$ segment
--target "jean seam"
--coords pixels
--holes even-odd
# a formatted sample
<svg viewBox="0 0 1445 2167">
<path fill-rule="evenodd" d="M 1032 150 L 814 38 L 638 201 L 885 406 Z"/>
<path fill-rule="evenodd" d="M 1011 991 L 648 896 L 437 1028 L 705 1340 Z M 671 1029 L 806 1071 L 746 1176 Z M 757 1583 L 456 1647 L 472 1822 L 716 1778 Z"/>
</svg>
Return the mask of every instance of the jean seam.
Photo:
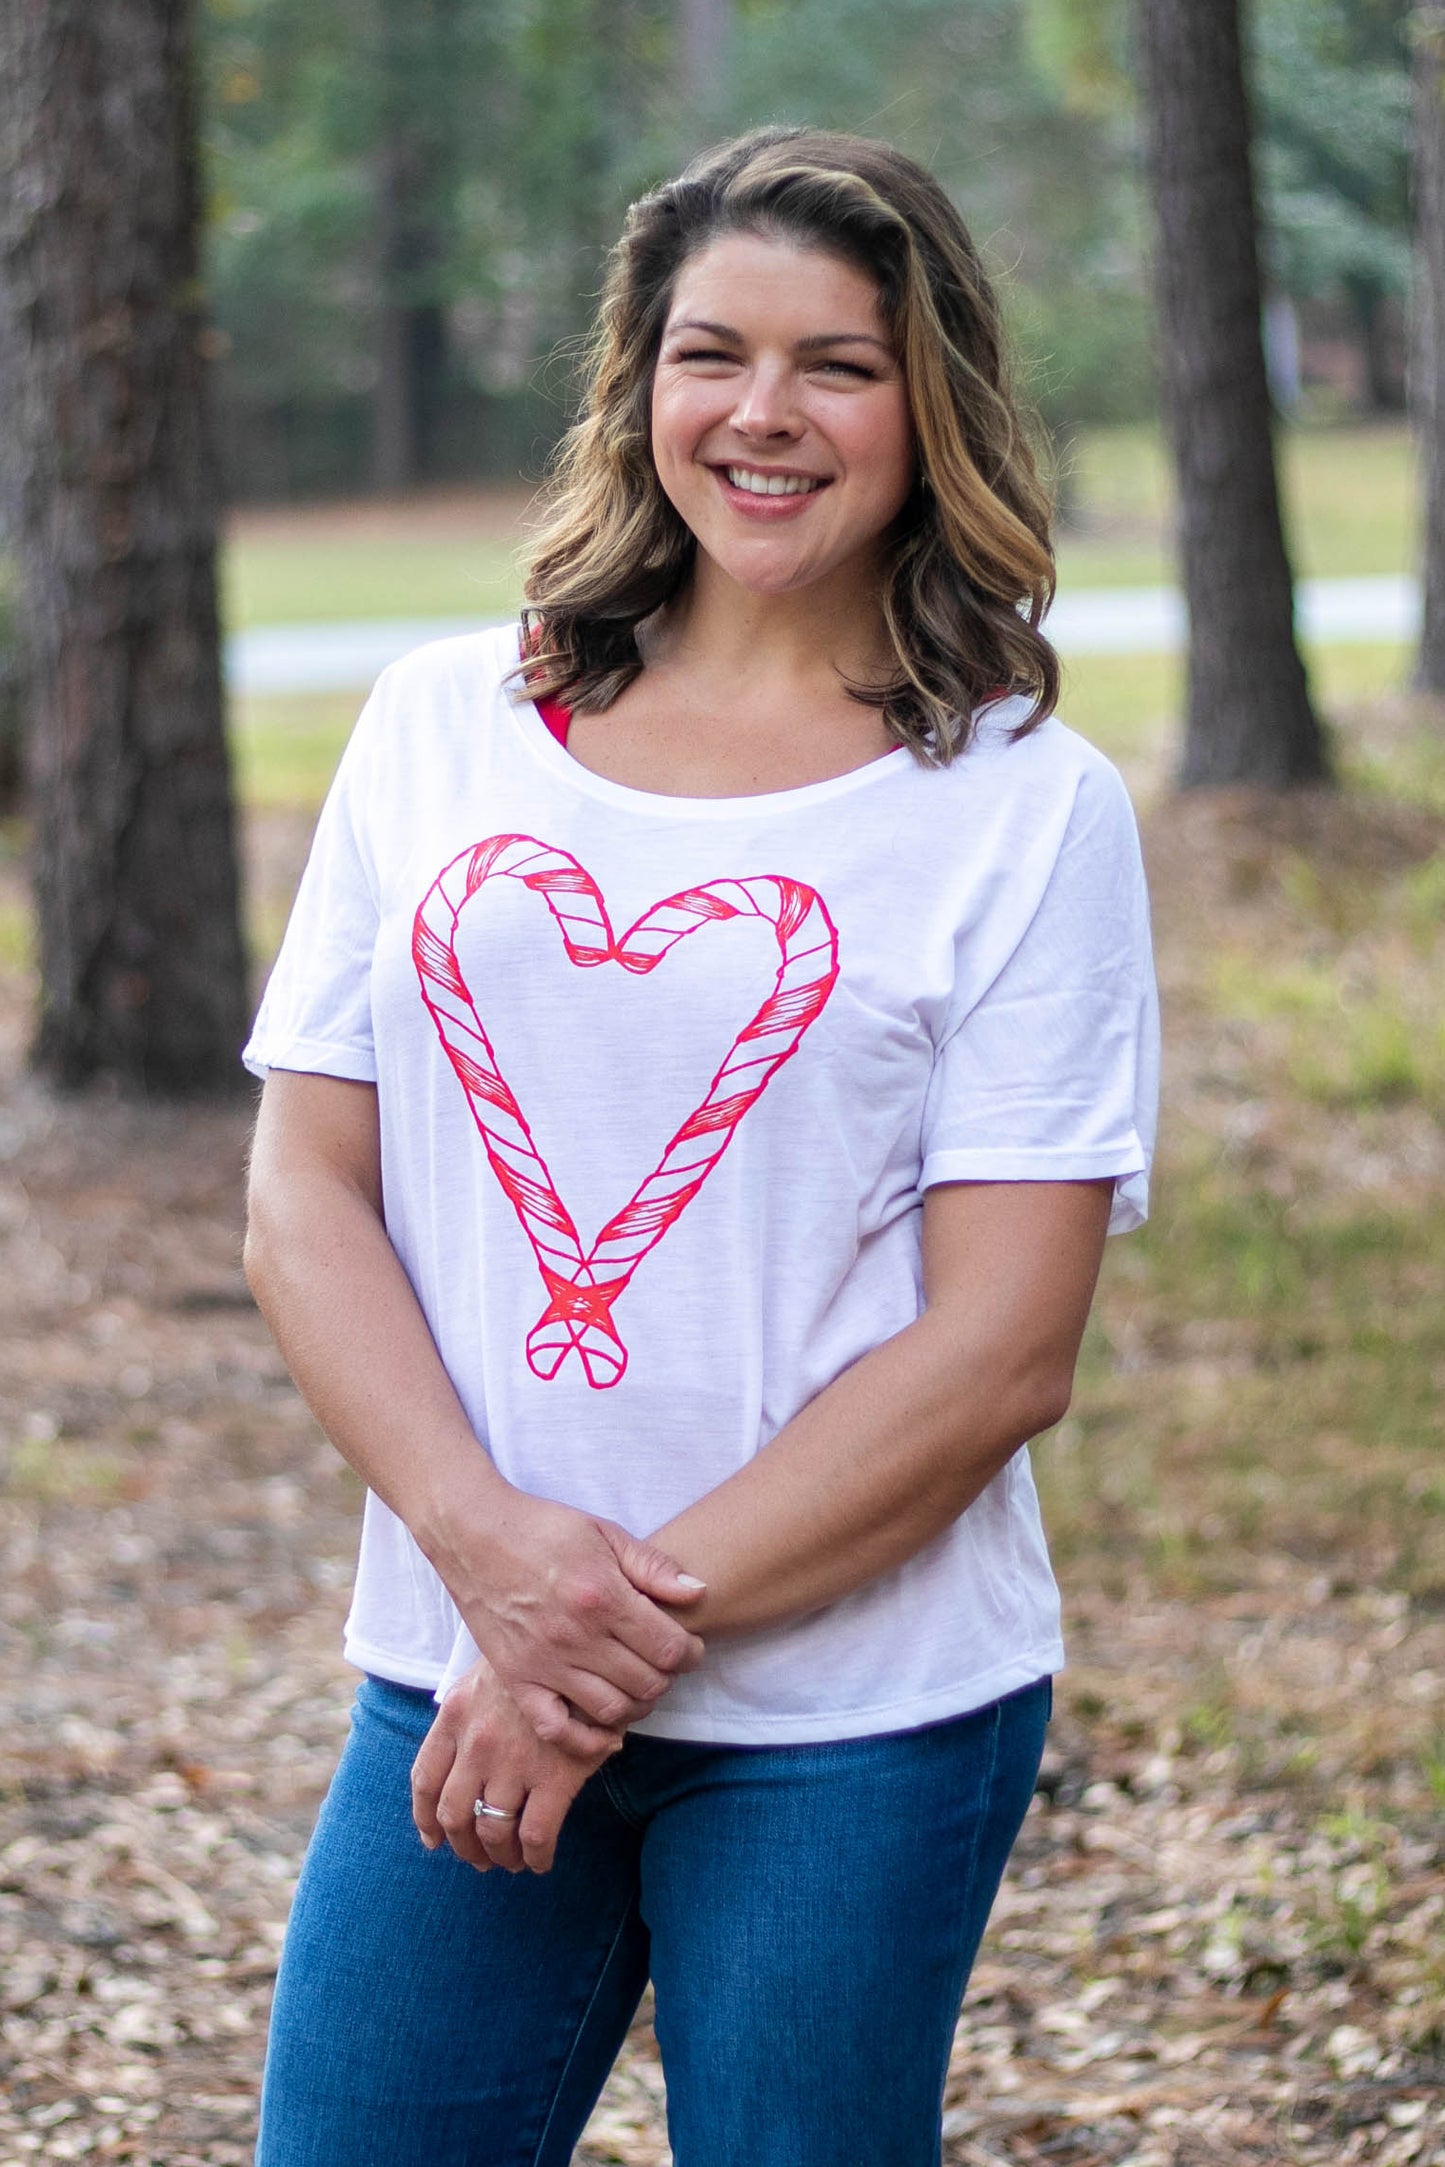
<svg viewBox="0 0 1445 2167">
<path fill-rule="evenodd" d="M 552 2099 L 532 2157 L 532 2167 L 537 2167 L 549 2138 L 570 2069 L 574 2061 L 589 2018 L 596 2004 L 612 1961 L 617 1952 L 628 1922 L 629 1911 L 625 1907 L 599 1969 L 589 1998 L 577 2021 L 571 2045 L 558 2076 Z"/>
<path fill-rule="evenodd" d="M 603 1788 L 614 1809 L 625 1823 L 634 1829 L 641 1829 L 645 1824 L 646 1816 L 637 1812 L 624 1798 L 619 1789 L 610 1765 L 604 1764 L 599 1773 Z"/>
</svg>

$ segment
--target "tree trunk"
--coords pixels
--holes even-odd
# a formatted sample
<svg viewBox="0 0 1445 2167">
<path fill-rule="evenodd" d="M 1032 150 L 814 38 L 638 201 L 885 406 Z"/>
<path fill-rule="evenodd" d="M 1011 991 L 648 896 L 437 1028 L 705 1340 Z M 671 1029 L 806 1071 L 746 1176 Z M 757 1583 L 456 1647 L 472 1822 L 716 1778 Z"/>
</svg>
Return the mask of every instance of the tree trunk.
<svg viewBox="0 0 1445 2167">
<path fill-rule="evenodd" d="M 1414 26 L 1414 137 L 1413 186 L 1417 248 L 1411 399 L 1420 437 L 1424 489 L 1422 553 L 1423 625 L 1415 678 L 1421 690 L 1445 695 L 1445 6 L 1431 5 L 1418 8 Z"/>
<path fill-rule="evenodd" d="M 230 783 L 223 727 L 215 582 L 216 489 L 206 406 L 197 247 L 198 204 L 188 0 L 0 0 L 0 382 L 4 388 L 7 514 L 21 579 L 28 665 L 27 736 L 42 985 L 35 1065 L 65 1087 L 104 1077 L 164 1093 L 236 1085 L 246 1003 Z"/>
<path fill-rule="evenodd" d="M 461 64 L 457 12 L 452 0 L 382 0 L 374 17 L 380 142 L 373 166 L 378 303 L 375 392 L 373 402 L 373 480 L 379 490 L 403 491 L 425 478 L 446 387 L 448 357 L 446 316 L 439 295 L 445 252 L 446 199 L 456 182 L 454 148 L 448 129 L 448 94 Z"/>
<path fill-rule="evenodd" d="M 676 69 L 680 98 L 694 125 L 703 124 L 723 106 L 725 96 L 728 52 L 733 28 L 733 0 L 676 0 Z"/>
<path fill-rule="evenodd" d="M 425 472 L 426 448 L 444 365 L 444 322 L 439 307 L 413 297 L 435 272 L 435 245 L 419 203 L 422 187 L 415 147 L 398 135 L 384 145 L 377 162 L 376 200 L 380 298 L 378 318 L 377 373 L 373 407 L 373 476 L 376 488 L 394 492 L 412 487 Z"/>
<path fill-rule="evenodd" d="M 1380 280 L 1357 274 L 1345 279 L 1345 288 L 1358 328 L 1363 369 L 1364 398 L 1367 411 L 1373 415 L 1398 414 L 1402 404 L 1398 372 L 1393 355 L 1387 290 Z"/>
<path fill-rule="evenodd" d="M 1157 223 L 1156 270 L 1163 386 L 1180 499 L 1180 553 L 1189 625 L 1187 727 L 1180 781 L 1185 785 L 1294 785 L 1326 779 L 1329 767 L 1294 636 L 1292 580 L 1283 538 L 1273 448 L 1271 411 L 1261 331 L 1261 296 L 1238 0 L 1139 0 L 1138 20 L 1148 128 L 1148 163 Z"/>
</svg>

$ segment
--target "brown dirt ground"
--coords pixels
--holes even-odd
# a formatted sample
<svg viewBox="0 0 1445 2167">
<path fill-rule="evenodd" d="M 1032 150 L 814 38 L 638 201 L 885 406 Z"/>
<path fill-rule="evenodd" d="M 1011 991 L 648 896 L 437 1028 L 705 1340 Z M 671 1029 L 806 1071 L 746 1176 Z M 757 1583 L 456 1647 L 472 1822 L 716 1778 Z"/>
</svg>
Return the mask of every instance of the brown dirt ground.
<svg viewBox="0 0 1445 2167">
<path fill-rule="evenodd" d="M 24 978 L 0 979 L 0 1999 L 0 2165 L 77 2159 L 223 2167 L 248 2159 L 268 1997 L 296 1864 L 346 1724 L 349 1679 L 337 1652 L 359 1495 L 296 1396 L 245 1291 L 237 1259 L 247 1106 L 179 1112 L 96 1097 L 54 1104 L 23 1077 Z M 1423 1727 L 1445 1680 L 1445 1602 L 1378 1592 L 1367 1556 L 1346 1573 L 1264 1540 L 1230 1584 L 1183 1596 L 1132 1565 L 1113 1583 L 1087 1548 L 1064 1565 L 1073 1654 L 1048 1762 L 960 2023 L 944 2132 L 952 2167 L 1246 2167 L 1246 2162 L 1423 2167 L 1445 2161 L 1444 1885 L 1439 1814 L 1408 1755 L 1379 1743 Z M 1148 841 L 1172 1044 L 1171 1101 L 1204 1123 L 1217 1053 L 1185 958 L 1206 913 L 1222 934 L 1254 907 L 1252 865 L 1285 841 L 1324 862 L 1416 859 L 1441 844 L 1441 822 L 1304 800 L 1289 808 L 1162 801 L 1150 817 Z M 645 2014 L 596 2113 L 578 2162 L 665 2162 L 660 2070 Z M 1306 1708 L 1324 1740 L 1320 1786 L 1301 1790 L 1205 1718 L 1223 1675 L 1256 1713 Z M 1115 1342 L 1151 1391 L 1234 1390 L 1231 1350 L 1143 1328 L 1131 1341 L 1120 1296 Z M 1445 1192 L 1440 1134 L 1403 1116 L 1386 1183 L 1411 1183 L 1425 1205 Z M 254 836 L 257 879 L 281 890 L 295 877 L 305 824 L 279 819 Z M 1306 1149 L 1328 1161 L 1339 1125 L 1324 1121 Z"/>
</svg>

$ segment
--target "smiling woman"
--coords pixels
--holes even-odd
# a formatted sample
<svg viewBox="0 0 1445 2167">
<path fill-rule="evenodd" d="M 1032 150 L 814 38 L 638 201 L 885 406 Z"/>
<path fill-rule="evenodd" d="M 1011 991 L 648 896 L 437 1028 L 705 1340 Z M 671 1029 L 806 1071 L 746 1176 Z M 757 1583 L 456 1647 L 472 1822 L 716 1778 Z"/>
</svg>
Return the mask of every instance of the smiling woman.
<svg viewBox="0 0 1445 2167">
<path fill-rule="evenodd" d="M 834 571 L 860 521 L 878 520 L 854 569 L 870 587 L 865 623 L 886 622 L 888 636 L 849 679 L 850 698 L 875 710 L 889 739 L 945 761 L 964 745 L 978 708 L 1002 690 L 1027 695 L 1031 721 L 1050 713 L 1058 694 L 1058 660 L 1037 628 L 1054 590 L 1049 506 L 1010 384 L 997 300 L 964 224 L 936 180 L 886 145 L 801 131 L 765 130 L 712 154 L 630 212 L 598 318 L 588 406 L 559 459 L 555 517 L 538 538 L 527 592 L 535 644 L 531 680 L 544 698 L 565 693 L 575 714 L 607 709 L 643 666 L 636 629 L 687 592 L 699 565 L 697 516 L 713 515 L 704 549 L 721 537 L 719 504 L 743 520 L 755 502 L 756 479 L 792 475 L 846 500 L 763 517 L 797 529 L 797 553 L 778 555 L 775 577 L 811 583 L 815 561 Z"/>
<path fill-rule="evenodd" d="M 872 280 L 841 259 L 792 242 L 742 233 L 722 236 L 681 268 L 653 379 L 650 438 L 659 483 L 710 564 L 742 586 L 773 594 L 823 582 L 879 586 L 885 537 L 913 492 L 916 465 L 908 398 Z M 710 321 L 703 312 L 726 309 L 734 322 Z M 816 332 L 819 322 L 846 328 Z"/>
<path fill-rule="evenodd" d="M 650 1974 L 677 2167 L 937 2167 L 943 2081 L 962 1989 L 1039 1764 L 1060 1626 L 1025 1443 L 1065 1407 L 1105 1235 L 1144 1217 L 1158 1064 L 1147 902 L 1129 800 L 1110 765 L 1051 716 L 1057 666 L 1037 624 L 1052 576 L 1046 510 L 1002 372 L 995 304 L 959 217 L 930 176 L 886 146 L 801 130 L 728 144 L 632 211 L 605 295 L 588 407 L 565 454 L 522 625 L 424 647 L 384 673 L 343 759 L 247 1057 L 264 1076 L 247 1254 L 251 1282 L 311 1406 L 370 1488 L 346 1651 L 367 1676 L 299 1886 L 277 1989 L 257 2167 L 566 2167 Z"/>
</svg>

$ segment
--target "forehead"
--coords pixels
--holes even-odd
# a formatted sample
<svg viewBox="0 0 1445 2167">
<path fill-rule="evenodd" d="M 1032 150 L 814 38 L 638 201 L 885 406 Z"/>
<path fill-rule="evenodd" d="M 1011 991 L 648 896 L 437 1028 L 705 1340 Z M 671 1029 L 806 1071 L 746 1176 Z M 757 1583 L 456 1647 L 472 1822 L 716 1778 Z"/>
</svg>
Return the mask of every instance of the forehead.
<svg viewBox="0 0 1445 2167">
<path fill-rule="evenodd" d="M 791 239 L 737 233 L 721 235 L 684 261 L 677 274 L 668 315 L 669 326 L 690 318 L 729 325 L 751 335 L 763 328 L 797 337 L 828 331 L 860 331 L 876 337 L 886 332 L 876 282 L 857 266 L 823 248 Z"/>
</svg>

